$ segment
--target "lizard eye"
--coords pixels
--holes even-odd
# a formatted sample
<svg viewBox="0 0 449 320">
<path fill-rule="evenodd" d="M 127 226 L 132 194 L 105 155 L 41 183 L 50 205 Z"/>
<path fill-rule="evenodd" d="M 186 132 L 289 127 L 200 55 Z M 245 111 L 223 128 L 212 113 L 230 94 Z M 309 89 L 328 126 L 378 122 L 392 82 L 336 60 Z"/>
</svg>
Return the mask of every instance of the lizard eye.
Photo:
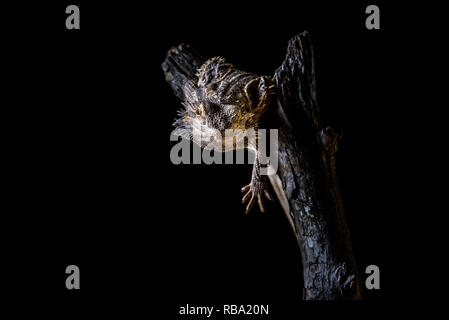
<svg viewBox="0 0 449 320">
<path fill-rule="evenodd" d="M 209 102 L 208 105 L 208 110 L 210 110 L 215 113 L 219 112 L 220 108 L 220 105 L 219 105 L 215 103 Z"/>
</svg>

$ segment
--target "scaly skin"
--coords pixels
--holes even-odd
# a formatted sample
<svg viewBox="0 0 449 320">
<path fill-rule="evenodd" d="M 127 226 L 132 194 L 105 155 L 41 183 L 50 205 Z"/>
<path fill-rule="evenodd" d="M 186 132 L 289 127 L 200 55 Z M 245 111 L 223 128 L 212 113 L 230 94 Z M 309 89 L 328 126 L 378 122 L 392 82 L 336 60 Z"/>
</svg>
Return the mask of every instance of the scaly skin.
<svg viewBox="0 0 449 320">
<path fill-rule="evenodd" d="M 247 194 L 243 195 L 242 203 L 249 201 L 245 213 L 249 212 L 257 199 L 258 204 L 261 212 L 266 212 L 263 200 L 263 196 L 272 201 L 274 199 L 271 195 L 268 190 L 268 186 L 267 175 L 260 175 L 260 164 L 259 157 L 256 153 L 255 163 L 254 161 L 253 167 L 251 181 L 250 183 L 242 188 L 242 192 Z"/>
</svg>

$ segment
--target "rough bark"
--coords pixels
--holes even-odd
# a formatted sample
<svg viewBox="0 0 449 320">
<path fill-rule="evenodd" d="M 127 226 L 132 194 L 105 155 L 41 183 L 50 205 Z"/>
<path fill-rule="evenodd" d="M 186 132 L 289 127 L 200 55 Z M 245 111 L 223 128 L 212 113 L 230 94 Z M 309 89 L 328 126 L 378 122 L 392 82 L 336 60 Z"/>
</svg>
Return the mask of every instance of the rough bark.
<svg viewBox="0 0 449 320">
<path fill-rule="evenodd" d="M 315 72 L 312 43 L 307 31 L 289 40 L 286 58 L 282 64 L 275 72 L 277 96 L 266 119 L 269 126 L 275 125 L 279 130 L 279 165 L 277 175 L 269 177 L 272 185 L 296 236 L 302 255 L 304 286 L 304 300 L 314 300 L 361 299 L 360 281 L 353 254 L 336 173 L 335 158 L 341 134 L 336 133 L 330 127 L 323 127 L 316 98 Z M 193 77 L 205 59 L 186 44 L 170 49 L 162 66 L 167 81 L 171 86 L 178 98 L 184 99 L 182 89 L 185 82 Z"/>
</svg>

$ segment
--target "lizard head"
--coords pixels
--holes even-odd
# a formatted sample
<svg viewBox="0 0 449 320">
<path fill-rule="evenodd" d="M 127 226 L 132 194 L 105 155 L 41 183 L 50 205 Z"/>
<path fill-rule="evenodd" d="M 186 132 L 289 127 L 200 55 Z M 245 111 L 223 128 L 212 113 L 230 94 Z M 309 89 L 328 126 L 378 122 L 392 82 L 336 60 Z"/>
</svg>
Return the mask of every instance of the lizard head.
<svg viewBox="0 0 449 320">
<path fill-rule="evenodd" d="M 271 79 L 236 69 L 232 64 L 226 63 L 224 59 L 216 57 L 205 62 L 199 70 L 196 79 L 187 81 L 184 87 L 184 109 L 180 111 L 179 118 L 174 125 L 185 132 L 183 136 L 194 140 L 203 147 L 213 142 L 218 142 L 222 140 L 227 129 L 239 129 L 244 131 L 258 127 L 259 119 L 269 104 L 274 93 L 274 86 Z"/>
</svg>

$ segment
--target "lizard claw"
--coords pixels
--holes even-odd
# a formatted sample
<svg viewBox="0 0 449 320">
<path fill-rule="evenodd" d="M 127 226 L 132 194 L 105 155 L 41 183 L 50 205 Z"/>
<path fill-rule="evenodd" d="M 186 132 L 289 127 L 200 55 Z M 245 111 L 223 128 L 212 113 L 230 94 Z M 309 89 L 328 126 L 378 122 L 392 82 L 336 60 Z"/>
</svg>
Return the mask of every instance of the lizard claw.
<svg viewBox="0 0 449 320">
<path fill-rule="evenodd" d="M 242 203 L 246 203 L 249 199 L 246 209 L 245 213 L 247 214 L 252 208 L 256 200 L 257 200 L 259 207 L 261 212 L 266 212 L 263 199 L 263 195 L 268 199 L 272 201 L 273 199 L 267 188 L 267 184 L 265 179 L 261 179 L 256 181 L 252 180 L 251 183 L 243 187 L 241 191 L 246 192 L 242 199 Z"/>
</svg>

